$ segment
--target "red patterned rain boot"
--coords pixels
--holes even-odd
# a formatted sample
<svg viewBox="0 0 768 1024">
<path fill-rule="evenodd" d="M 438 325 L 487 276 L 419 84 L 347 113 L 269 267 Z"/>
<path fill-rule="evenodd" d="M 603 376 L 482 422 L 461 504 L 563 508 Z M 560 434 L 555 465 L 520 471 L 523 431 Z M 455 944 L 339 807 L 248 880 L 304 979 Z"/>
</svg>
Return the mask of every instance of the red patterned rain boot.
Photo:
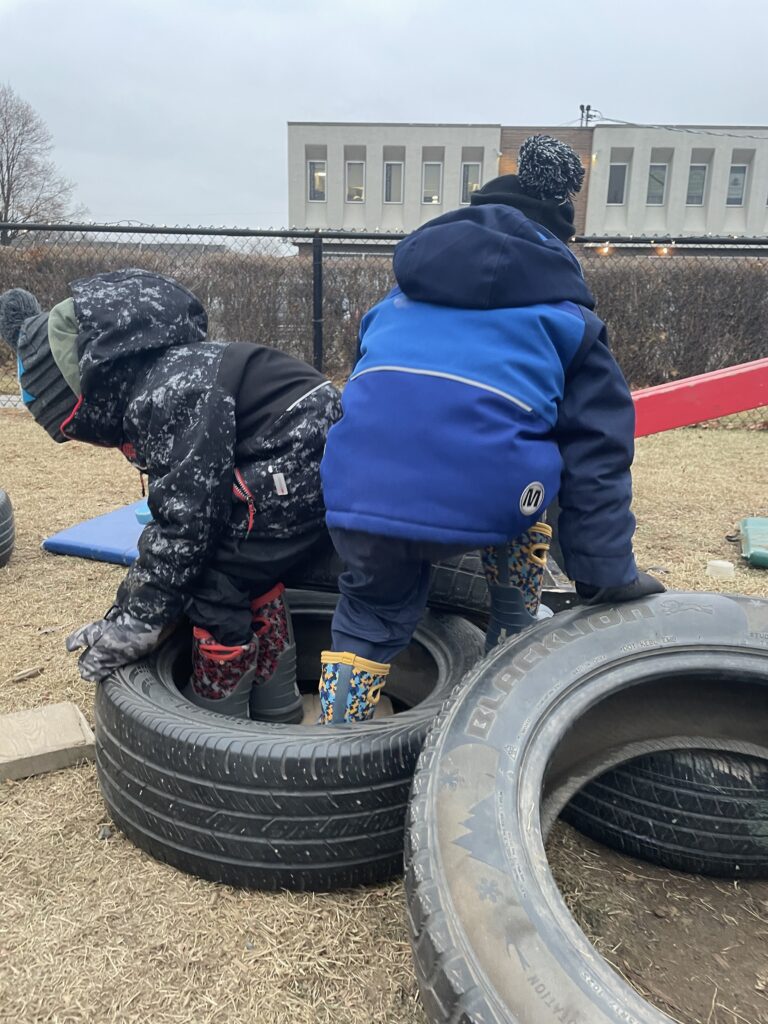
<svg viewBox="0 0 768 1024">
<path fill-rule="evenodd" d="M 210 633 L 201 627 L 193 627 L 192 676 L 183 693 L 195 705 L 233 717 L 248 718 L 249 697 L 257 669 L 260 644 L 258 638 L 254 636 L 248 645 L 227 646 L 218 644 Z"/>
<path fill-rule="evenodd" d="M 255 720 L 269 722 L 300 723 L 303 717 L 303 702 L 297 685 L 296 668 L 296 647 L 289 609 L 285 597 L 283 584 L 279 583 L 268 592 L 252 601 L 253 627 L 260 646 L 254 683 L 250 698 L 250 717 Z"/>
</svg>

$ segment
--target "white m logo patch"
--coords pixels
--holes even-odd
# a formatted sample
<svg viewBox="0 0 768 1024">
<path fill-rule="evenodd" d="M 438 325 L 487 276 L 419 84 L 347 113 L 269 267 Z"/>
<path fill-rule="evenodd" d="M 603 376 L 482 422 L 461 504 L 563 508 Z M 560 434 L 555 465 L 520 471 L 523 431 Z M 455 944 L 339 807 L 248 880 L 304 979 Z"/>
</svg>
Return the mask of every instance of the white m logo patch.
<svg viewBox="0 0 768 1024">
<path fill-rule="evenodd" d="M 523 491 L 520 501 L 520 510 L 523 515 L 528 516 L 535 514 L 544 505 L 545 494 L 544 485 L 540 482 L 536 481 L 529 484 Z"/>
</svg>

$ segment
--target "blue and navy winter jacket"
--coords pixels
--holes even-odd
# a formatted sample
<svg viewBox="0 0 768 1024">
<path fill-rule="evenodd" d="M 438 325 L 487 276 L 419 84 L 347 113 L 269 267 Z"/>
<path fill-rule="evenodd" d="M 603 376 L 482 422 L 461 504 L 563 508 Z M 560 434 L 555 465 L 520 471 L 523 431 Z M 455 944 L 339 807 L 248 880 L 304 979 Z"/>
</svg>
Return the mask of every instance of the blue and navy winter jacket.
<svg viewBox="0 0 768 1024">
<path fill-rule="evenodd" d="M 328 526 L 473 548 L 506 541 L 525 531 L 559 494 L 559 536 L 569 577 L 594 586 L 622 585 L 635 579 L 630 468 L 633 456 L 634 410 L 629 390 L 608 348 L 605 327 L 592 311 L 594 303 L 577 261 L 565 245 L 514 208 L 492 204 L 454 211 L 425 224 L 397 246 L 393 262 L 398 286 L 364 316 L 361 327 L 361 356 L 343 394 L 344 418 L 329 431 L 322 472 Z"/>
</svg>

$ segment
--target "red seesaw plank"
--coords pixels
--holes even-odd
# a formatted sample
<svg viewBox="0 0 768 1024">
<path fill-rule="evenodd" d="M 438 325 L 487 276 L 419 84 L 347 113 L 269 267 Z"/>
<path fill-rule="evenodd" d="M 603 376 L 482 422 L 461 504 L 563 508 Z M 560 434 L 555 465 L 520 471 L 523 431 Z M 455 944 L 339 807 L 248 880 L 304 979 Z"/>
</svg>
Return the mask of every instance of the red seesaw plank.
<svg viewBox="0 0 768 1024">
<path fill-rule="evenodd" d="M 633 392 L 636 414 L 636 438 L 768 405 L 768 357 L 767 358 Z"/>
</svg>

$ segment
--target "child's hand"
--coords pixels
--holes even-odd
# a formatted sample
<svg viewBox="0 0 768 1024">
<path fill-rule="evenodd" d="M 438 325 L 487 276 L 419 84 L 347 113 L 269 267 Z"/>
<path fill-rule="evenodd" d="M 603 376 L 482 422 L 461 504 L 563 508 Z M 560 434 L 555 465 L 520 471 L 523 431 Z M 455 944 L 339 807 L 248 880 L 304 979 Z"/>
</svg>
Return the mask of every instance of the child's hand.
<svg viewBox="0 0 768 1024">
<path fill-rule="evenodd" d="M 654 594 L 665 593 L 666 589 L 661 582 L 649 574 L 642 572 L 638 572 L 638 576 L 632 583 L 616 587 L 605 587 L 601 588 L 576 582 L 576 589 L 579 596 L 587 604 L 591 605 L 607 603 L 612 604 L 621 603 L 642 598 Z"/>
<path fill-rule="evenodd" d="M 66 640 L 67 650 L 71 652 L 86 647 L 78 662 L 81 678 L 93 682 L 101 682 L 120 666 L 133 662 L 149 653 L 158 643 L 162 630 L 162 626 L 152 626 L 124 612 L 112 609 L 105 618 L 83 626 L 73 632 Z"/>
</svg>

